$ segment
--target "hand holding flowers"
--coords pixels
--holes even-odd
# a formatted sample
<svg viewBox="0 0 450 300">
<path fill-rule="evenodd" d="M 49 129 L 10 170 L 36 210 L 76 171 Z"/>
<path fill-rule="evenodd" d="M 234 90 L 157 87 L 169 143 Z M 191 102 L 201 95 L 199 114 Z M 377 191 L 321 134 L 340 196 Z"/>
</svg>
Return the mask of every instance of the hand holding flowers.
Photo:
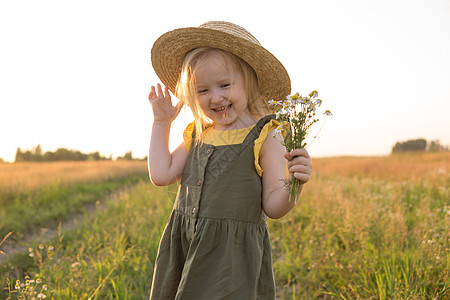
<svg viewBox="0 0 450 300">
<path fill-rule="evenodd" d="M 308 182 L 312 171 L 312 162 L 308 152 L 305 148 L 298 148 L 300 149 L 295 149 L 285 153 L 284 157 L 286 158 L 287 162 L 287 166 L 289 173 L 294 177 L 291 179 L 296 179 L 299 183 L 299 185 L 306 184 L 304 183 Z"/>
</svg>

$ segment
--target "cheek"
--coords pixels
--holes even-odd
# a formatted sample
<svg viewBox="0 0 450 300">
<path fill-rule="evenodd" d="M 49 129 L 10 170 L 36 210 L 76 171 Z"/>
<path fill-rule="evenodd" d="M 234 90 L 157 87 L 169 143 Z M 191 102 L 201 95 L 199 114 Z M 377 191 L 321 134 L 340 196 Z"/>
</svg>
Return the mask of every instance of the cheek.
<svg viewBox="0 0 450 300">
<path fill-rule="evenodd" d="M 197 103 L 199 107 L 203 109 L 209 106 L 208 105 L 207 101 L 205 101 L 205 99 L 201 97 L 200 97 L 197 99 Z"/>
<path fill-rule="evenodd" d="M 231 94 L 232 98 L 237 100 L 241 106 L 247 106 L 248 104 L 248 98 L 246 92 L 243 88 L 239 88 L 232 91 L 231 90 Z"/>
<path fill-rule="evenodd" d="M 198 101 L 197 103 L 197 107 L 200 112 L 209 118 L 211 118 L 211 112 L 209 108 L 209 102 L 207 101 Z"/>
</svg>

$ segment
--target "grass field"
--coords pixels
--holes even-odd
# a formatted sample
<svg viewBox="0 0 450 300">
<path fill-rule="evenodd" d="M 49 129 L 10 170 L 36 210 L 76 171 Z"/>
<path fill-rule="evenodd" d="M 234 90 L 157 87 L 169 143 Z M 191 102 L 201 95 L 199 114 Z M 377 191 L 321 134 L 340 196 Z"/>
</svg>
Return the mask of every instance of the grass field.
<svg viewBox="0 0 450 300">
<path fill-rule="evenodd" d="M 15 193 L 22 191 L 28 191 L 42 188 L 44 186 L 56 182 L 64 184 L 66 183 L 70 184 L 82 182 L 101 182 L 113 178 L 120 178 L 139 173 L 144 173 L 147 167 L 146 162 L 138 161 L 121 160 L 113 161 L 108 160 L 106 161 L 85 161 L 73 162 L 69 161 L 44 163 L 22 162 L 12 164 L 4 163 L 0 163 L 0 193 L 4 193 L 8 191 Z"/>
<path fill-rule="evenodd" d="M 282 293 L 294 299 L 320 298 L 325 295 L 345 299 L 445 299 L 449 289 L 450 241 L 449 225 L 450 217 L 450 154 L 411 155 L 367 158 L 329 158 L 314 161 L 314 175 L 295 211 L 282 220 L 269 222 L 275 256 L 275 269 L 277 281 Z"/>
<path fill-rule="evenodd" d="M 45 227 L 63 220 L 71 213 L 79 212 L 85 204 L 94 203 L 120 187 L 137 181 L 137 177 L 146 178 L 147 167 L 145 162 L 137 161 L 88 161 L 84 162 L 21 163 L 9 164 L 0 164 L 0 226 L 0 237 L 11 231 L 16 232 L 11 238 L 17 238 L 37 228 Z"/>
<path fill-rule="evenodd" d="M 447 299 L 449 295 L 450 257 L 450 156 L 448 152 L 435 154 L 361 158 L 345 157 L 315 159 L 313 175 L 295 209 L 283 219 L 268 221 L 271 237 L 276 281 L 279 299 Z M 147 299 L 150 289 L 154 261 L 161 233 L 171 209 L 177 186 L 157 188 L 151 185 L 145 176 L 135 177 L 132 172 L 122 178 L 136 178 L 125 185 L 119 184 L 107 188 L 110 176 L 97 181 L 95 176 L 88 180 L 70 181 L 66 184 L 52 181 L 23 188 L 18 194 L 28 194 L 30 199 L 38 198 L 42 191 L 53 185 L 53 189 L 62 190 L 70 188 L 77 190 L 85 184 L 109 193 L 120 189 L 104 209 L 88 216 L 86 221 L 69 231 L 60 234 L 49 241 L 36 240 L 25 246 L 30 249 L 0 262 L 0 278 L 5 289 L 0 294 L 0 299 L 16 299 L 20 295 L 27 299 L 27 292 L 34 291 L 55 299 Z M 21 205 L 16 205 L 9 213 L 26 211 L 32 200 Z M 0 202 L 3 209 L 12 198 Z M 7 186 L 2 190 L 11 193 L 14 189 Z M 25 236 L 30 228 L 24 227 L 22 231 Z M 38 210 L 33 214 L 42 215 L 43 211 Z M 70 217 L 70 211 L 61 214 Z"/>
</svg>

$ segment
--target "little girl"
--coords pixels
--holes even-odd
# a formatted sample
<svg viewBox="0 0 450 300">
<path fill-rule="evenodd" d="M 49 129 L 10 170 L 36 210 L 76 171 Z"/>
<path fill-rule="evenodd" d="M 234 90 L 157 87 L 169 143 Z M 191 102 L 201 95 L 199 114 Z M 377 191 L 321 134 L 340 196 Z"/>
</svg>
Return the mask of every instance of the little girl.
<svg viewBox="0 0 450 300">
<path fill-rule="evenodd" d="M 166 88 L 152 86 L 149 98 L 154 115 L 149 152 L 149 175 L 155 185 L 168 185 L 182 179 L 172 212 L 162 236 L 156 261 L 150 299 L 275 299 L 275 287 L 272 266 L 270 241 L 266 224 L 266 216 L 277 219 L 285 215 L 294 207 L 295 202 L 289 202 L 289 191 L 284 185 L 283 179 L 293 176 L 303 185 L 309 180 L 312 167 L 311 159 L 305 149 L 297 149 L 287 152 L 280 142 L 281 136 L 273 138 L 276 134 L 274 130 L 279 124 L 270 113 L 267 101 L 271 99 L 284 99 L 290 92 L 290 79 L 282 64 L 269 52 L 246 30 L 234 24 L 225 22 L 208 22 L 198 27 L 176 29 L 161 36 L 152 47 L 152 65 Z M 196 120 L 187 127 L 183 135 L 184 141 L 171 154 L 168 148 L 169 135 L 171 123 L 177 116 L 183 104 L 189 105 Z M 176 106 L 172 105 L 170 91 L 181 101 Z"/>
</svg>

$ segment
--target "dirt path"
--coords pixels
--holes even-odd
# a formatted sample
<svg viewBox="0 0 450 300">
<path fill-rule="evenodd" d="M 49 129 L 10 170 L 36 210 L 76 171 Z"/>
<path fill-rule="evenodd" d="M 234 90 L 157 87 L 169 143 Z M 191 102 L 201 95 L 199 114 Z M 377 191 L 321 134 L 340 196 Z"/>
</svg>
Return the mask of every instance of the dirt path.
<svg viewBox="0 0 450 300">
<path fill-rule="evenodd" d="M 133 185 L 120 188 L 120 189 L 101 199 L 96 201 L 96 203 L 91 203 L 87 204 L 82 207 L 82 212 L 73 214 L 67 216 L 65 221 L 61 222 L 57 225 L 46 228 L 42 228 L 38 231 L 29 233 L 23 237 L 14 241 L 10 238 L 5 240 L 0 246 L 0 250 L 5 254 L 0 253 L 0 263 L 2 263 L 13 257 L 18 253 L 28 251 L 27 249 L 36 242 L 44 244 L 57 236 L 59 232 L 63 233 L 71 230 L 83 223 L 88 218 L 97 212 L 103 210 L 107 207 L 107 203 L 117 200 L 120 195 L 130 189 Z M 14 236 L 13 232 L 10 236 Z"/>
</svg>

